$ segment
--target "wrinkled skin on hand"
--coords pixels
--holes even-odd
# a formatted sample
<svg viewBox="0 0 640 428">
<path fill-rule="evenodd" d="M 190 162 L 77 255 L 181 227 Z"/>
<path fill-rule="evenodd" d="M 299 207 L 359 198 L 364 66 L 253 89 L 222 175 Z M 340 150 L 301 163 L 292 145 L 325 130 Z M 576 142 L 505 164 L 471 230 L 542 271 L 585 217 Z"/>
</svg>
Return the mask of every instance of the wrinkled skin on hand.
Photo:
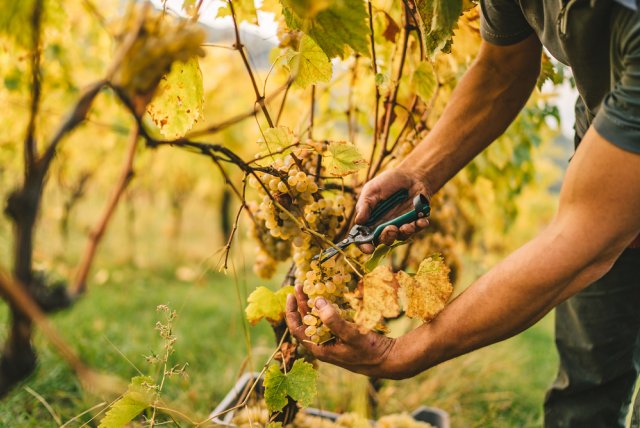
<svg viewBox="0 0 640 428">
<path fill-rule="evenodd" d="M 355 224 L 364 224 L 375 206 L 382 201 L 401 189 L 407 189 L 411 197 L 403 204 L 390 211 L 384 219 L 385 221 L 413 209 L 412 200 L 415 195 L 421 193 L 430 198 L 432 194 L 427 184 L 421 179 L 410 172 L 399 168 L 395 168 L 384 172 L 371 180 L 364 185 L 356 206 Z M 405 240 L 415 233 L 425 228 L 429 224 L 428 219 L 422 218 L 414 222 L 406 224 L 399 228 L 395 226 L 386 226 L 380 238 L 380 242 L 390 246 L 396 240 Z M 374 251 L 374 244 L 363 244 L 359 247 L 363 252 L 369 254 Z"/>
<path fill-rule="evenodd" d="M 307 303 L 307 297 L 302 291 L 301 287 L 296 287 L 295 294 L 288 295 L 286 309 L 286 321 L 290 331 L 295 338 L 306 347 L 315 358 L 347 369 L 351 371 L 379 378 L 385 378 L 396 379 L 402 377 L 400 367 L 394 356 L 394 348 L 397 340 L 373 332 L 361 333 L 356 325 L 345 320 L 340 316 L 333 306 L 322 299 L 318 299 L 325 302 L 324 306 L 318 300 L 315 305 L 319 310 L 319 316 L 322 321 L 334 334 L 335 338 L 329 342 L 319 345 L 315 344 L 308 340 L 304 332 L 306 326 L 302 322 L 302 318 L 309 310 Z"/>
</svg>

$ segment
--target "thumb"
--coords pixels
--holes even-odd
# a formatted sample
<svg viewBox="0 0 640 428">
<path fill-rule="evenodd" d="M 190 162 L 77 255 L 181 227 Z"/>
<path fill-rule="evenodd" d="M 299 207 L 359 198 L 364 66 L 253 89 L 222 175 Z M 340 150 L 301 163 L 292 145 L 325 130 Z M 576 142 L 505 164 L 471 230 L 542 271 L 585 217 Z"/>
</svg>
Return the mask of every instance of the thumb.
<svg viewBox="0 0 640 428">
<path fill-rule="evenodd" d="M 334 306 L 330 304 L 323 298 L 319 298 L 315 303 L 315 307 L 318 309 L 320 318 L 325 326 L 326 325 L 336 337 L 345 342 L 349 342 L 358 332 L 355 326 L 342 318 Z"/>
<path fill-rule="evenodd" d="M 365 185 L 362 190 L 361 194 L 356 204 L 355 211 L 355 219 L 354 217 L 355 224 L 364 224 L 368 219 L 370 215 L 372 209 L 377 203 L 379 199 L 379 194 L 375 190 L 371 190 L 371 186 Z"/>
</svg>

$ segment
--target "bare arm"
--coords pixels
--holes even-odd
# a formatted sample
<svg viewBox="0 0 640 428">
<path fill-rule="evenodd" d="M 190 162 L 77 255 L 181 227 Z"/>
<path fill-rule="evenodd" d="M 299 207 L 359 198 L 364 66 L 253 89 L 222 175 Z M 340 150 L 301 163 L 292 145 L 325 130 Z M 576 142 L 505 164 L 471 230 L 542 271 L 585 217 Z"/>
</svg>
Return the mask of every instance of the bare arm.
<svg viewBox="0 0 640 428">
<path fill-rule="evenodd" d="M 357 204 L 356 224 L 364 224 L 372 208 L 380 201 L 401 188 L 407 188 L 412 194 L 425 193 L 431 195 L 436 192 L 453 176 L 473 158 L 506 130 L 523 106 L 533 90 L 540 68 L 541 45 L 538 39 L 533 35 L 519 43 L 508 46 L 498 46 L 483 42 L 476 60 L 457 85 L 443 114 L 429 134 L 397 168 L 384 173 L 365 184 Z M 418 228 L 428 225 L 423 219 L 421 223 L 407 225 L 400 231 L 394 226 L 387 227 L 381 238 L 382 242 L 390 244 L 397 238 L 404 239 Z M 388 214 L 391 216 L 407 209 L 408 205 Z M 366 252 L 371 252 L 374 248 L 369 245 L 362 248 Z"/>
<path fill-rule="evenodd" d="M 398 356 L 390 361 L 389 371 L 395 377 L 409 376 L 448 359 L 514 335 L 529 327 L 555 306 L 606 273 L 621 253 L 640 231 L 640 155 L 625 151 L 605 140 L 592 128 L 585 136 L 570 165 L 561 193 L 559 211 L 549 227 L 538 236 L 515 252 L 473 284 L 441 313 L 432 323 L 424 325 L 401 338 L 393 347 Z"/>
<path fill-rule="evenodd" d="M 640 155 L 625 151 L 605 140 L 593 129 L 589 129 L 570 165 L 561 193 L 559 211 L 549 227 L 538 236 L 515 252 L 469 287 L 434 320 L 395 340 L 374 333 L 360 334 L 356 326 L 342 319 L 330 304 L 319 309 L 321 320 L 332 330 L 339 340 L 329 345 L 320 346 L 304 343 L 316 357 L 360 373 L 378 377 L 403 378 L 411 376 L 449 359 L 514 335 L 532 325 L 555 306 L 607 272 L 620 254 L 640 231 Z M 297 288 L 298 302 L 290 295 L 287 304 L 287 322 L 293 334 L 302 341 L 304 336 L 298 305 L 304 313 L 306 304 L 301 290 Z"/>
<path fill-rule="evenodd" d="M 536 36 L 532 35 L 520 43 L 508 46 L 498 46 L 483 42 L 475 62 L 460 81 L 452 95 L 443 114 L 427 137 L 419 144 L 405 161 L 403 167 L 408 167 L 427 183 L 433 193 L 437 192 L 442 186 L 473 158 L 504 132 L 522 108 L 531 94 L 540 71 L 541 45 Z"/>
</svg>

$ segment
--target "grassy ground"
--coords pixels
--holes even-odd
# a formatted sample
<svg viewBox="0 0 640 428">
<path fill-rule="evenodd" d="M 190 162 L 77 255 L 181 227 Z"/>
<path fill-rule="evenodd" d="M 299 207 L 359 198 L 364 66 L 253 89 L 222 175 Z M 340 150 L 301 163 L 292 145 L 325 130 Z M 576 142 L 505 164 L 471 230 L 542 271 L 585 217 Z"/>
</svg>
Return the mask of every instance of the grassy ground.
<svg viewBox="0 0 640 428">
<path fill-rule="evenodd" d="M 176 280 L 174 270 L 154 271 L 123 268 L 111 271 L 105 284 L 94 286 L 83 300 L 70 310 L 55 315 L 53 319 L 71 345 L 89 365 L 127 379 L 137 374 L 136 368 L 145 373 L 154 373 L 143 357 L 158 351 L 161 344 L 154 326 L 160 315 L 154 310 L 158 304 L 167 303 L 179 312 L 175 328 L 178 339 L 173 361 L 177 363 L 188 362 L 189 379 L 170 379 L 165 396 L 177 402 L 195 418 L 203 417 L 221 400 L 247 362 L 247 342 L 235 285 L 232 277 L 212 275 L 194 285 Z M 541 405 L 545 389 L 553 378 L 556 360 L 552 347 L 552 323 L 549 317 L 520 336 L 445 364 L 411 380 L 385 383 L 379 395 L 381 413 L 411 410 L 422 404 L 442 407 L 451 414 L 454 427 L 520 427 L 541 425 Z M 73 374 L 50 347 L 44 338 L 39 336 L 37 342 L 41 362 L 37 373 L 0 403 L 0 427 L 45 427 L 58 425 L 51 414 L 29 389 L 42 397 L 61 421 L 66 421 L 100 402 L 99 398 L 83 393 Z M 357 408 L 361 397 L 354 386 L 363 384 L 358 377 L 334 368 L 324 367 L 317 406 L 341 411 Z M 254 367 L 260 367 L 273 348 L 273 337 L 267 325 L 259 325 L 250 329 Z M 0 323 L 6 323 L 6 311 L 2 311 Z"/>
</svg>

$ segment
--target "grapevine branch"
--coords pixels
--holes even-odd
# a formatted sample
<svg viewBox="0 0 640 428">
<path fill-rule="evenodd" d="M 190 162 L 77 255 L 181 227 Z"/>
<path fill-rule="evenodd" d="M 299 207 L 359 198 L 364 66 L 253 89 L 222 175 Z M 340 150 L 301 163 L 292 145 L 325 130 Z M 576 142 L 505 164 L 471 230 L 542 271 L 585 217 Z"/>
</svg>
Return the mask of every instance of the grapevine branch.
<svg viewBox="0 0 640 428">
<path fill-rule="evenodd" d="M 351 77 L 349 87 L 346 112 L 348 133 L 350 142 L 354 144 L 356 143 L 357 124 L 357 107 L 354 102 L 354 91 L 357 81 L 358 71 L 359 55 L 356 54 L 351 71 Z"/>
<path fill-rule="evenodd" d="M 240 37 L 239 26 L 236 15 L 233 0 L 228 0 L 228 2 L 233 22 L 235 37 L 235 42 L 234 46 L 241 56 L 241 57 L 251 81 L 256 97 L 256 102 L 260 107 L 268 123 L 270 128 L 274 128 L 274 123 L 268 111 L 264 96 L 261 94 L 257 84 L 255 76 L 251 68 Z"/>
<path fill-rule="evenodd" d="M 65 200 L 63 208 L 63 213 L 60 220 L 60 229 L 65 245 L 68 240 L 69 230 L 69 223 L 72 210 L 85 194 L 86 190 L 86 187 L 92 176 L 91 172 L 86 171 L 81 173 L 76 183 L 69 187 L 70 194 L 67 200 Z"/>
<path fill-rule="evenodd" d="M 32 96 L 29 119 L 24 147 L 25 151 L 25 173 L 29 175 L 29 170 L 33 168 L 37 157 L 37 147 L 35 139 L 36 123 L 41 96 L 40 67 L 41 54 L 40 53 L 40 45 L 41 25 L 43 9 L 43 0 L 35 0 L 32 16 L 32 45 L 31 64 Z"/>
<path fill-rule="evenodd" d="M 397 102 L 397 98 L 407 56 L 409 38 L 412 27 L 409 22 L 409 13 L 405 4 L 405 11 L 404 15 L 405 25 L 403 29 L 403 36 L 400 62 L 398 68 L 393 91 L 391 96 L 386 98 L 385 103 L 385 117 L 381 140 L 380 153 L 376 166 L 372 170 L 368 178 L 376 175 L 384 159 L 389 153 L 387 146 L 391 127 L 395 120 L 396 116 L 394 110 Z"/>
<path fill-rule="evenodd" d="M 375 95 L 374 118 L 374 124 L 373 141 L 369 163 L 367 169 L 366 177 L 370 177 L 371 169 L 373 163 L 377 145 L 379 140 L 379 117 L 380 91 L 375 80 L 378 72 L 377 69 L 377 60 L 375 46 L 375 37 L 373 22 L 373 14 L 371 1 L 368 0 L 368 10 L 369 14 L 368 19 L 370 31 L 370 45 L 372 56 L 372 60 L 371 64 L 374 77 L 374 91 Z"/>
<path fill-rule="evenodd" d="M 139 132 L 136 125 L 130 130 L 129 143 L 121 174 L 116 184 L 100 218 L 91 233 L 84 253 L 82 261 L 79 266 L 75 281 L 72 287 L 72 295 L 76 297 L 86 292 L 87 278 L 98 247 L 121 197 L 134 175 L 133 164 L 137 145 L 139 137 Z"/>
<path fill-rule="evenodd" d="M 54 325 L 50 323 L 45 313 L 40 306 L 28 293 L 26 285 L 20 283 L 5 272 L 0 271 L 0 289 L 4 297 L 10 301 L 12 306 L 37 325 L 62 358 L 74 371 L 84 386 L 92 388 L 102 388 L 104 392 L 111 394 L 121 390 L 121 385 L 116 385 L 112 382 L 117 378 L 110 378 L 108 382 L 100 382 L 101 378 L 107 380 L 84 363 L 67 343 Z M 7 374 L 3 371 L 0 375 L 0 386 L 3 394 L 7 392 L 6 388 L 11 380 L 6 378 Z"/>
</svg>

